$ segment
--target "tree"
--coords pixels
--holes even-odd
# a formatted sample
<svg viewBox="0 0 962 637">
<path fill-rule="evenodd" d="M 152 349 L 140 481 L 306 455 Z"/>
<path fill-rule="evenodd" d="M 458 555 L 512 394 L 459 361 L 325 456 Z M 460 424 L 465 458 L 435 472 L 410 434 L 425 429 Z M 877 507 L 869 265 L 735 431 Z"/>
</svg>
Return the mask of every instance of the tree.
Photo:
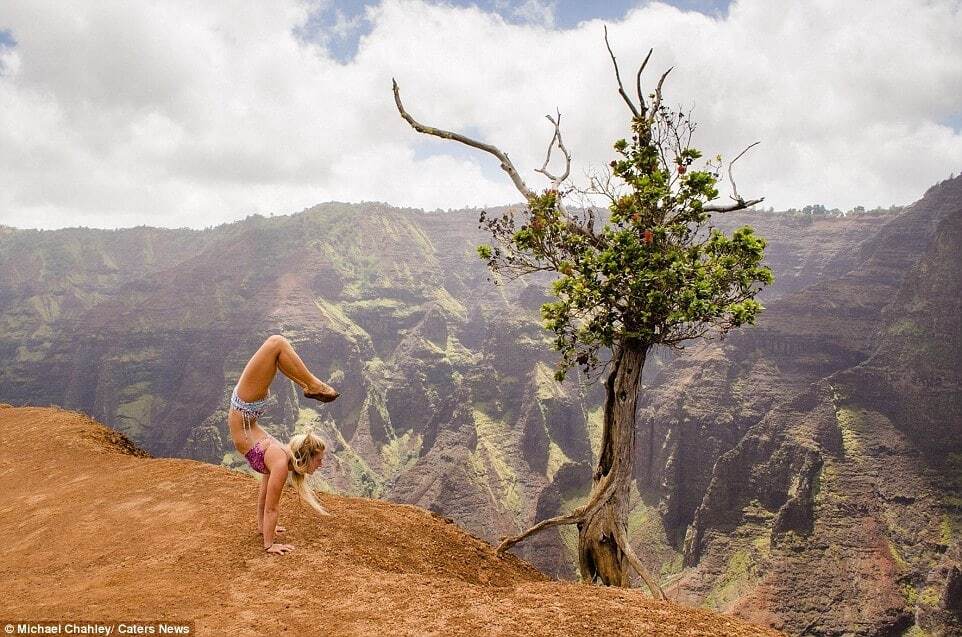
<svg viewBox="0 0 962 637">
<path fill-rule="evenodd" d="M 728 235 L 708 225 L 712 215 L 747 208 L 762 201 L 739 197 L 731 172 L 732 166 L 754 143 L 728 164 L 734 204 L 709 205 L 716 198 L 721 156 L 708 161 L 703 170 L 692 166 L 702 153 L 689 145 L 695 126 L 688 115 L 662 105 L 662 86 L 671 68 L 662 75 L 647 103 L 640 82 L 652 50 L 637 71 L 637 105 L 625 90 L 605 30 L 605 38 L 621 97 L 630 109 L 630 137 L 613 143 L 617 156 L 602 175 L 593 175 L 582 189 L 567 184 L 572 159 L 562 139 L 560 114 L 546 116 L 554 128 L 544 164 L 539 170 L 551 183 L 540 193 L 529 188 L 504 152 L 492 145 L 417 122 L 402 106 L 398 84 L 393 82 L 394 99 L 400 115 L 418 132 L 460 142 L 494 155 L 526 201 L 525 209 L 489 219 L 483 211 L 479 223 L 490 231 L 494 244 L 478 246 L 478 253 L 491 269 L 509 279 L 539 271 L 558 274 L 550 289 L 556 299 L 541 306 L 544 327 L 554 333 L 554 346 L 561 354 L 555 377 L 560 381 L 577 364 L 589 375 L 605 376 L 606 395 L 600 453 L 587 503 L 571 511 L 542 521 L 517 536 L 505 538 L 498 547 L 499 554 L 542 529 L 575 523 L 579 531 L 579 568 L 583 580 L 618 586 L 629 586 L 630 567 L 635 569 L 657 599 L 665 594 L 634 552 L 627 537 L 628 498 L 633 472 L 636 408 L 642 370 L 649 350 L 657 345 L 679 348 L 683 342 L 753 323 L 763 306 L 753 297 L 774 278 L 763 262 L 765 242 L 746 225 Z M 569 200 L 577 194 L 604 197 L 609 212 L 596 229 L 599 216 L 592 206 L 571 210 Z M 555 175 L 548 168 L 555 146 L 564 159 L 564 169 Z"/>
</svg>

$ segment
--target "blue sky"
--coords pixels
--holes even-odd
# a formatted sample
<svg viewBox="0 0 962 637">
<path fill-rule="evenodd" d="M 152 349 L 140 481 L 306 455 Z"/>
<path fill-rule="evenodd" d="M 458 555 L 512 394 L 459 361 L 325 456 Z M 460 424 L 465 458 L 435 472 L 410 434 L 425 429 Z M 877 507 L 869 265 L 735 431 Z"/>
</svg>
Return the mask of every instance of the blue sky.
<svg viewBox="0 0 962 637">
<path fill-rule="evenodd" d="M 0 47 L 6 48 L 15 46 L 16 42 L 11 31 L 4 29 L 0 28 Z"/>
<path fill-rule="evenodd" d="M 540 6 L 549 11 L 553 19 L 550 26 L 561 29 L 575 28 L 579 23 L 592 19 L 621 20 L 631 9 L 647 4 L 649 0 L 615 0 L 596 2 L 573 0 L 540 0 L 530 3 L 520 0 L 482 0 L 478 1 L 452 0 L 441 4 L 464 7 L 474 6 L 486 12 L 497 14 L 511 24 L 531 24 L 536 20 L 523 9 Z M 370 25 L 364 16 L 366 7 L 378 4 L 373 0 L 339 0 L 335 2 L 321 2 L 300 34 L 305 40 L 317 39 L 319 34 L 341 25 L 336 35 L 328 38 L 325 44 L 334 57 L 343 62 L 349 61 L 356 53 L 359 39 L 370 31 Z M 714 17 L 723 17 L 731 4 L 729 0 L 662 0 L 662 2 L 686 11 L 695 11 Z"/>
<path fill-rule="evenodd" d="M 962 131 L 962 109 L 960 111 L 947 117 L 941 119 L 939 123 L 952 128 L 957 132 Z"/>
</svg>

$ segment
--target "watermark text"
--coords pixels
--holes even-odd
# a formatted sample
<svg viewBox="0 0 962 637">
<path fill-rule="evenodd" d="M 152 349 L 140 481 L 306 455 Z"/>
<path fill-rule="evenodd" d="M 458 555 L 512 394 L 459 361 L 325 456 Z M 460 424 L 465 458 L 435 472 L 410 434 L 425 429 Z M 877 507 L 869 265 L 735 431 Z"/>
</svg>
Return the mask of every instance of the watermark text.
<svg viewBox="0 0 962 637">
<path fill-rule="evenodd" d="M 92 635 L 105 636 L 132 635 L 195 635 L 194 622 L 170 621 L 1 621 L 2 637 L 9 635 Z"/>
</svg>

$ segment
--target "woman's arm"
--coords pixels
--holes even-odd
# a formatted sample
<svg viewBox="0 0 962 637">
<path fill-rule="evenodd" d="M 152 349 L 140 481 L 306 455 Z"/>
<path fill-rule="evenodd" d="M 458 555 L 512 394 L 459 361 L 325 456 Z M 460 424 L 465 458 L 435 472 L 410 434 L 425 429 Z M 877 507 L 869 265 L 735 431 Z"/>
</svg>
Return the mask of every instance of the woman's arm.
<svg viewBox="0 0 962 637">
<path fill-rule="evenodd" d="M 265 550 L 270 548 L 273 543 L 278 515 L 278 505 L 288 473 L 286 453 L 272 446 L 265 455 L 265 460 L 270 472 L 267 477 L 265 491 L 262 523 L 264 546 Z M 277 453 L 269 453 L 274 450 Z"/>
<path fill-rule="evenodd" d="M 263 531 L 263 522 L 267 484 L 268 480 L 267 476 L 261 475 L 259 482 L 257 512 L 257 528 L 259 531 Z"/>
</svg>

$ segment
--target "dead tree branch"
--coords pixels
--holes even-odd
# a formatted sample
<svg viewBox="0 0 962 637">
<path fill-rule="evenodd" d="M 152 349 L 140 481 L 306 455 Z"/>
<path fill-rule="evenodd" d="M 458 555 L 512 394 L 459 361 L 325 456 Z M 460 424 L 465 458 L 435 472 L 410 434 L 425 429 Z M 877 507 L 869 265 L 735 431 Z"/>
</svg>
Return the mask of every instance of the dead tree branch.
<svg viewBox="0 0 962 637">
<path fill-rule="evenodd" d="M 606 45 L 614 67 L 619 93 L 627 104 L 633 115 L 636 118 L 640 117 L 639 111 L 625 91 L 623 86 L 615 56 L 608 41 L 607 26 L 604 26 L 604 37 Z"/>
<path fill-rule="evenodd" d="M 418 132 L 446 139 L 457 141 L 492 154 L 501 161 L 501 167 L 509 176 L 516 187 L 524 197 L 526 201 L 535 197 L 535 193 L 529 189 L 506 154 L 495 146 L 481 142 L 460 134 L 420 124 L 403 108 L 399 93 L 399 87 L 396 80 L 392 80 L 395 102 L 401 116 Z"/>
<path fill-rule="evenodd" d="M 755 199 L 746 201 L 737 193 L 737 189 L 732 174 L 732 165 L 751 148 L 761 142 L 754 142 L 747 147 L 730 162 L 728 168 L 728 175 L 734 193 L 729 197 L 735 201 L 734 205 L 720 206 L 715 205 L 705 206 L 701 209 L 706 212 L 728 212 L 745 209 L 764 201 L 764 198 Z"/>
<path fill-rule="evenodd" d="M 646 107 L 641 85 L 641 76 L 653 52 L 653 48 L 650 49 L 645 59 L 638 70 L 636 77 L 636 89 L 639 100 L 640 111 L 643 115 L 646 111 Z"/>
<path fill-rule="evenodd" d="M 734 204 L 727 206 L 705 206 L 701 209 L 706 212 L 720 212 L 718 213 L 730 212 L 745 209 L 765 200 L 763 198 L 746 201 L 740 201 Z"/>
<path fill-rule="evenodd" d="M 507 173 L 518 190 L 529 204 L 538 197 L 536 193 L 527 186 L 506 154 L 495 146 L 468 137 L 457 133 L 424 125 L 418 122 L 404 109 L 399 92 L 399 87 L 396 80 L 392 80 L 393 90 L 396 106 L 401 116 L 418 132 L 442 138 L 456 141 L 492 154 L 500 160 L 502 169 Z M 569 232 L 582 236 L 594 247 L 601 247 L 601 239 L 590 229 L 585 228 L 571 220 L 565 212 L 565 227 Z M 566 158 L 566 165 L 565 172 L 558 178 L 551 177 L 548 173 L 543 173 L 559 183 L 566 178 L 570 172 L 570 155 L 563 143 L 560 132 L 560 112 L 557 120 L 548 116 L 549 121 L 556 125 L 555 136 L 552 140 L 552 146 L 557 139 L 559 147 Z M 559 207 L 564 214 L 563 205 Z M 556 188 L 558 184 L 552 184 Z"/>
<path fill-rule="evenodd" d="M 673 68 L 671 66 L 661 77 L 657 85 L 655 93 L 655 99 L 651 111 L 650 117 L 652 121 L 657 117 L 657 113 L 661 106 L 662 98 L 662 88 L 664 81 Z"/>
<path fill-rule="evenodd" d="M 751 148 L 760 143 L 760 141 L 757 141 L 751 144 L 734 158 L 728 167 L 728 173 L 734 196 L 732 198 L 736 201 L 741 202 L 742 198 L 738 195 L 736 186 L 732 174 L 732 167 L 735 162 Z"/>
<path fill-rule="evenodd" d="M 571 164 L 571 156 L 563 142 L 560 129 L 560 124 L 561 118 L 560 111 L 557 111 L 557 119 L 552 118 L 549 114 L 545 116 L 554 126 L 554 133 L 551 142 L 549 143 L 546 158 L 544 164 L 541 169 L 536 169 L 536 172 L 543 174 L 552 181 L 551 188 L 557 190 L 562 182 L 569 176 Z M 565 158 L 565 165 L 564 172 L 559 176 L 553 175 L 547 171 L 548 164 L 550 160 L 553 147 L 556 141 L 559 149 L 563 154 Z"/>
</svg>

